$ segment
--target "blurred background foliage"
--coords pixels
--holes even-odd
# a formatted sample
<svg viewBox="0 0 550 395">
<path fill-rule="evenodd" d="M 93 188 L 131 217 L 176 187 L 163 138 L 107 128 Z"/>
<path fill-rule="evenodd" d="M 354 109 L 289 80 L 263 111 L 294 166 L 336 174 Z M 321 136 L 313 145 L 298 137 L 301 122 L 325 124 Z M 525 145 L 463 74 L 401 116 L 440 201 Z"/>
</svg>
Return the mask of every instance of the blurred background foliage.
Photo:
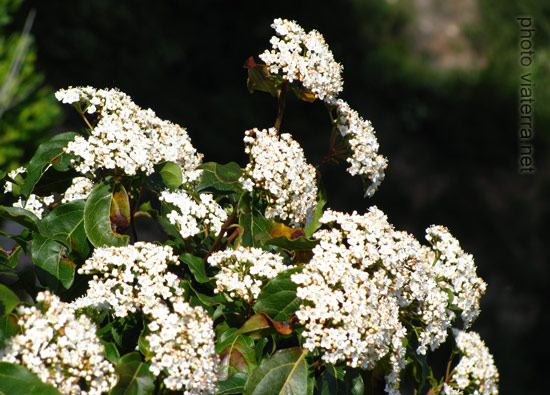
<svg viewBox="0 0 550 395">
<path fill-rule="evenodd" d="M 501 375 L 501 394 L 546 394 L 549 387 L 548 329 L 550 325 L 548 301 L 549 274 L 548 265 L 550 102 L 550 3 L 545 0 L 374 0 L 239 2 L 216 0 L 190 1 L 101 0 L 76 2 L 24 0 L 10 29 L 2 28 L 2 38 L 22 31 L 31 9 L 37 12 L 32 30 L 37 56 L 35 67 L 33 47 L 27 52 L 28 67 L 16 86 L 19 92 L 28 92 L 25 86 L 37 86 L 42 81 L 32 67 L 42 72 L 48 85 L 57 89 L 72 86 L 119 87 L 143 107 L 153 108 L 158 115 L 187 127 L 192 140 L 207 161 L 246 163 L 242 141 L 244 129 L 273 126 L 277 105 L 268 94 L 247 93 L 244 61 L 268 48 L 273 18 L 294 19 L 307 30 L 319 29 L 344 67 L 344 99 L 376 128 L 382 153 L 390 159 L 385 181 L 372 199 L 363 199 L 361 181 L 346 174 L 344 166 L 329 166 L 322 171 L 332 209 L 363 212 L 373 203 L 383 209 L 397 228 L 409 231 L 423 241 L 425 228 L 433 223 L 446 225 L 476 259 L 480 275 L 490 284 L 482 303 L 483 311 L 475 325 L 494 354 Z M 517 16 L 531 16 L 535 24 L 535 56 L 532 70 L 535 87 L 535 175 L 518 175 L 519 28 Z M 48 122 L 58 119 L 51 92 L 41 88 L 28 97 L 22 93 L 12 116 L 1 115 L 0 149 L 27 153 L 41 136 Z M 318 163 L 327 149 L 330 124 L 321 103 L 307 104 L 290 96 L 282 129 L 293 134 L 303 146 L 311 163 Z M 82 129 L 81 119 L 67 106 L 65 121 L 50 132 Z M 44 117 L 42 122 L 24 122 L 24 111 Z M 6 63 L 10 52 L 2 49 L 0 64 Z M 16 45 L 17 39 L 3 39 L 2 44 Z"/>
<path fill-rule="evenodd" d="M 44 85 L 44 76 L 35 68 L 36 52 L 31 31 L 35 15 L 34 11 L 26 12 L 24 25 L 15 26 L 12 22 L 12 18 L 17 12 L 21 4 L 21 0 L 0 0 L 0 170 L 10 170 L 16 168 L 29 160 L 38 143 L 45 139 L 59 120 L 61 116 L 61 109 L 54 97 L 52 89 Z"/>
</svg>

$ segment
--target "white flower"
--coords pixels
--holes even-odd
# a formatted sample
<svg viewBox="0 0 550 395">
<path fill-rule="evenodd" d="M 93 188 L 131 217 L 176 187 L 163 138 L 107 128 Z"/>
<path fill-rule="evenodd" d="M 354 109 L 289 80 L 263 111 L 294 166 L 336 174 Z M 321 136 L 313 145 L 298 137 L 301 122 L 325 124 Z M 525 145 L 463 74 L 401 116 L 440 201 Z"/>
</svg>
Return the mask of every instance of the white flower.
<svg viewBox="0 0 550 395">
<path fill-rule="evenodd" d="M 270 41 L 273 47 L 271 51 L 267 50 L 258 57 L 270 68 L 271 73 L 280 75 L 289 82 L 296 80 L 322 100 L 334 97 L 343 89 L 343 82 L 341 76 L 342 66 L 334 60 L 333 55 L 321 34 L 316 30 L 306 33 L 296 22 L 280 19 L 275 19 L 272 26 L 280 37 L 273 36 Z"/>
<path fill-rule="evenodd" d="M 16 309 L 19 319 L 18 324 L 21 328 L 21 333 L 7 340 L 6 347 L 0 351 L 0 361 L 19 364 L 23 365 L 40 378 L 44 383 L 52 385 L 60 390 L 64 394 L 98 394 L 107 393 L 118 382 L 113 365 L 103 357 L 104 348 L 96 334 L 96 328 L 89 318 L 83 315 L 77 318 L 66 303 L 60 301 L 58 297 L 48 292 L 40 292 L 37 297 L 37 301 L 43 308 L 21 306 Z M 80 386 L 80 382 L 85 382 L 88 390 L 84 391 Z"/>
<path fill-rule="evenodd" d="M 458 364 L 453 370 L 451 378 L 452 382 L 449 386 L 463 390 L 469 388 L 468 393 L 475 395 L 494 395 L 498 394 L 498 390 L 499 374 L 494 362 L 493 358 L 485 344 L 481 339 L 478 333 L 474 332 L 469 332 L 453 329 L 453 333 L 455 337 L 456 344 L 462 355 Z M 453 394 L 452 390 L 444 393 Z"/>
<path fill-rule="evenodd" d="M 277 274 L 289 268 L 288 266 L 284 265 L 282 256 L 257 248 L 242 246 L 235 250 L 217 251 L 208 257 L 208 263 L 213 266 L 222 268 L 215 276 L 217 287 L 215 292 L 228 292 L 231 297 L 237 296 L 250 303 L 256 300 L 263 286 L 271 279 L 277 276 Z"/>
<path fill-rule="evenodd" d="M 8 174 L 9 177 L 14 180 L 19 174 L 23 174 L 27 172 L 25 167 L 18 167 L 20 168 L 10 171 Z M 13 188 L 13 183 L 10 181 L 6 181 L 4 185 L 4 189 L 5 193 L 12 192 Z"/>
<path fill-rule="evenodd" d="M 243 184 L 243 188 L 251 192 L 256 188 L 261 191 L 269 204 L 265 214 L 268 219 L 278 218 L 282 220 L 289 219 L 292 225 L 310 221 L 317 203 L 316 169 L 306 162 L 302 148 L 289 134 L 285 133 L 278 136 L 275 128 L 267 130 L 252 129 L 245 132 L 245 152 L 251 155 L 251 161 L 246 167 L 240 180 Z"/>
<path fill-rule="evenodd" d="M 75 200 L 82 199 L 86 199 L 92 191 L 93 187 L 93 182 L 89 179 L 85 177 L 76 177 L 72 179 L 72 183 L 69 187 L 63 194 L 62 203 L 67 203 Z"/>
<path fill-rule="evenodd" d="M 331 102 L 335 106 L 337 115 L 335 121 L 336 126 L 341 135 L 348 145 L 352 155 L 346 159 L 350 166 L 347 170 L 352 175 L 359 175 L 364 178 L 368 179 L 370 184 L 365 192 L 368 197 L 372 196 L 384 178 L 384 172 L 387 166 L 387 159 L 378 154 L 379 145 L 373 128 L 370 122 L 361 118 L 355 110 L 351 109 L 348 103 L 340 99 Z"/>
<path fill-rule="evenodd" d="M 78 87 L 56 92 L 56 98 L 65 103 L 78 103 L 86 109 L 87 113 L 97 113 L 99 120 L 87 139 L 79 135 L 67 146 L 66 151 L 81 157 L 75 164 L 75 169 L 83 174 L 97 170 L 98 168 L 117 169 L 128 175 L 134 175 L 141 171 L 148 175 L 154 172 L 154 165 L 166 161 L 176 162 L 180 165 L 184 184 L 196 180 L 202 173 L 195 168 L 201 163 L 202 155 L 197 153 L 191 142 L 185 129 L 179 126 L 158 118 L 151 109 L 145 110 L 136 105 L 129 96 L 115 89 L 107 90 L 88 87 Z"/>
<path fill-rule="evenodd" d="M 44 197 L 40 197 L 34 194 L 31 194 L 24 204 L 21 197 L 19 200 L 13 204 L 13 207 L 17 207 L 25 209 L 31 212 L 35 215 L 40 219 L 43 217 L 45 209 L 55 201 L 55 199 L 53 195 L 48 196 Z"/>
<path fill-rule="evenodd" d="M 219 233 L 223 224 L 227 219 L 227 214 L 220 205 L 216 202 L 211 194 L 200 194 L 200 202 L 198 202 L 183 190 L 172 191 L 166 190 L 161 193 L 160 200 L 165 202 L 175 207 L 167 215 L 169 222 L 177 227 L 180 234 L 184 239 L 199 233 L 203 230 L 203 226 L 215 235 Z"/>
<path fill-rule="evenodd" d="M 215 394 L 217 389 L 217 369 L 219 364 L 215 349 L 215 336 L 212 320 L 200 306 L 192 307 L 179 296 L 172 301 L 173 312 L 161 302 L 148 311 L 151 321 L 148 327 L 151 333 L 145 337 L 153 354 L 150 367 L 151 372 L 157 376 L 166 369 L 167 377 L 163 379 L 166 387 L 171 390 L 183 390 L 185 394 Z"/>
</svg>

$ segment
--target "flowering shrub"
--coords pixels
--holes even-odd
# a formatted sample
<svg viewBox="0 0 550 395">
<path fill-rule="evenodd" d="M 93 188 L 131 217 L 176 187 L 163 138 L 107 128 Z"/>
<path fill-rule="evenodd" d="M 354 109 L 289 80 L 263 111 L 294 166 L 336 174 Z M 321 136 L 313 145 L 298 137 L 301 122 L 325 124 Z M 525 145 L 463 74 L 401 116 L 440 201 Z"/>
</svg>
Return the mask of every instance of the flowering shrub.
<svg viewBox="0 0 550 395">
<path fill-rule="evenodd" d="M 350 174 L 362 177 L 367 197 L 373 195 L 384 177 L 387 160 L 381 156 L 373 127 L 337 95 L 343 90 L 342 72 L 319 31 L 306 32 L 295 22 L 277 19 L 273 25 L 277 34 L 271 41 L 273 48 L 259 55 L 264 64 L 248 61 L 248 89 L 272 93 L 280 108 L 273 127 L 245 131 L 244 146 L 251 159 L 244 169 L 235 163 L 203 162 L 184 127 L 159 119 L 152 110 L 143 110 L 119 90 L 78 87 L 57 91 L 57 100 L 75 106 L 88 128 L 86 135 L 69 132 L 57 135 L 41 145 L 27 167 L 4 175 L 4 193 L 13 195 L 13 206 L 0 206 L 0 216 L 24 226 L 20 235 L 3 234 L 15 242 L 13 249 L 0 251 L 0 271 L 12 277 L 9 287 L 0 284 L 0 392 L 8 393 L 22 382 L 40 393 L 240 394 L 275 393 L 380 393 L 399 394 L 404 388 L 431 394 L 497 394 L 498 373 L 488 349 L 476 333 L 467 331 L 479 313 L 479 302 L 487 286 L 477 275 L 473 259 L 444 226 L 429 226 L 424 246 L 410 234 L 395 229 L 383 211 L 373 206 L 365 213 L 344 213 L 325 208 L 326 195 L 317 172 L 330 160 L 347 160 Z M 332 120 L 328 153 L 318 166 L 309 165 L 298 142 L 291 134 L 279 131 L 289 91 L 308 102 L 324 101 Z M 450 338 L 455 340 L 445 377 L 435 377 L 426 357 Z M 141 242 L 142 229 L 158 225 L 160 242 Z M 25 272 L 18 269 L 20 253 L 30 254 L 33 266 Z"/>
</svg>

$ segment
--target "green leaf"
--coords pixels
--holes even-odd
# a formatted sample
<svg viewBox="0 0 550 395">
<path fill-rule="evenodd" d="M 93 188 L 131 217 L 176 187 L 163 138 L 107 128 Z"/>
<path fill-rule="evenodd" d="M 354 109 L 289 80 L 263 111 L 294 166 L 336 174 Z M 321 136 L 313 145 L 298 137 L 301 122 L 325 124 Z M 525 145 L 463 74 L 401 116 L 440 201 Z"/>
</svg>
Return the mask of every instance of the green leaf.
<svg viewBox="0 0 550 395">
<path fill-rule="evenodd" d="M 155 378 L 149 369 L 148 365 L 142 361 L 141 356 L 138 352 L 133 352 L 123 356 L 116 366 L 116 371 L 119 376 L 119 380 L 116 386 L 111 390 L 110 395 L 126 395 L 130 394 L 135 395 L 144 395 L 153 394 L 155 387 Z"/>
<path fill-rule="evenodd" d="M 15 307 L 20 301 L 18 296 L 6 286 L 0 283 L 0 316 L 10 314 Z"/>
<path fill-rule="evenodd" d="M 271 76 L 268 66 L 264 65 L 257 64 L 251 56 L 245 64 L 245 68 L 247 68 L 248 72 L 247 87 L 250 93 L 252 93 L 257 90 L 269 93 L 276 98 L 277 96 L 277 88 L 279 84 L 276 79 Z"/>
<path fill-rule="evenodd" d="M 20 224 L 29 229 L 35 231 L 37 230 L 37 222 L 39 222 L 39 218 L 31 212 L 22 208 L 16 207 L 10 207 L 0 206 L 0 217 L 9 220 L 13 221 Z"/>
<path fill-rule="evenodd" d="M 307 350 L 296 347 L 295 348 L 283 349 L 276 352 L 269 358 L 263 359 L 259 366 L 249 377 L 245 385 L 244 395 L 249 395 L 296 394 L 313 394 L 313 380 L 309 371 L 309 367 L 305 357 L 308 353 Z"/>
<path fill-rule="evenodd" d="M 100 340 L 103 345 L 105 349 L 104 354 L 105 358 L 115 365 L 119 362 L 120 358 L 120 355 L 116 346 L 113 342 L 103 341 L 105 340 Z"/>
<path fill-rule="evenodd" d="M 140 353 L 143 355 L 146 362 L 150 360 L 154 355 L 154 352 L 151 351 L 149 341 L 147 340 L 147 336 L 149 336 L 151 332 L 150 331 L 147 325 L 147 322 L 144 322 L 144 327 L 140 334 L 138 341 L 138 345 Z"/>
<path fill-rule="evenodd" d="M 51 163 L 59 171 L 68 170 L 67 160 L 63 156 L 68 154 L 64 154 L 64 149 L 71 140 L 72 142 L 77 134 L 78 133 L 69 132 L 56 135 L 47 141 L 41 144 L 32 158 L 27 169 L 27 176 L 21 192 L 27 199 L 37 183 L 48 168 Z"/>
<path fill-rule="evenodd" d="M 270 227 L 270 223 L 264 216 L 261 211 L 252 205 L 252 200 L 249 194 L 245 193 L 241 198 L 238 205 L 240 213 L 239 218 L 239 225 L 243 228 L 243 233 L 241 239 L 241 244 L 244 246 L 257 247 L 261 247 L 262 244 L 261 239 L 262 235 L 269 235 L 268 230 Z"/>
<path fill-rule="evenodd" d="M 71 184 L 75 177 L 79 177 L 82 176 L 73 169 L 72 170 L 61 173 L 52 166 L 52 167 L 48 169 L 34 186 L 33 193 L 39 196 L 47 196 L 52 195 L 53 192 L 64 193 Z"/>
<path fill-rule="evenodd" d="M 206 274 L 204 260 L 189 253 L 184 253 L 178 258 L 183 262 L 187 264 L 196 281 L 200 283 L 204 283 L 210 281 Z"/>
<path fill-rule="evenodd" d="M 38 227 L 39 232 L 44 236 L 62 243 L 68 248 L 76 253 L 81 259 L 85 259 L 89 255 L 90 249 L 87 239 L 84 227 L 84 214 L 85 200 L 76 200 L 65 204 L 58 206 L 51 212 L 47 215 L 39 222 Z"/>
<path fill-rule="evenodd" d="M 35 375 L 28 370 L 23 366 L 4 362 L 0 362 L 0 393 L 12 395 L 60 395 L 59 391 L 53 387 L 44 383 Z"/>
<path fill-rule="evenodd" d="M 94 247 L 115 246 L 126 246 L 129 241 L 129 236 L 125 235 L 120 235 L 112 231 L 110 217 L 111 197 L 112 191 L 111 186 L 107 183 L 103 183 L 94 187 L 94 188 L 87 200 L 84 209 L 84 227 L 86 235 Z"/>
<path fill-rule="evenodd" d="M 20 245 L 16 245 L 15 248 L 10 251 L 4 251 L 0 250 L 0 264 L 4 267 L 9 268 L 8 271 L 16 268 L 19 263 L 19 256 L 22 251 L 22 247 Z"/>
<path fill-rule="evenodd" d="M 240 394 L 243 392 L 245 384 L 248 378 L 248 374 L 243 372 L 232 374 L 228 379 L 218 382 L 218 390 L 215 395 L 223 395 Z"/>
<path fill-rule="evenodd" d="M 242 170 L 237 163 L 231 162 L 223 165 L 214 162 L 202 163 L 198 168 L 202 170 L 201 177 L 196 187 L 196 192 L 202 192 L 206 191 L 213 192 L 220 194 L 240 194 L 242 190 L 242 186 L 239 180 L 242 173 Z"/>
<path fill-rule="evenodd" d="M 219 371 L 220 380 L 224 380 L 233 374 L 239 372 L 243 372 L 248 373 L 252 371 L 257 367 L 254 341 L 251 337 L 242 335 L 233 336 L 236 332 L 232 331 L 233 327 L 228 331 L 229 333 L 227 339 L 224 337 L 225 332 L 220 339 L 224 345 L 228 344 L 219 351 L 220 360 Z M 217 345 L 216 347 L 217 351 L 219 349 Z"/>
<path fill-rule="evenodd" d="M 280 273 L 274 278 L 269 281 L 262 289 L 253 308 L 256 313 L 264 312 L 276 321 L 288 321 L 291 315 L 299 308 L 301 301 L 296 295 L 297 285 L 291 281 L 290 276 L 302 270 L 302 267 L 296 267 Z"/>
<path fill-rule="evenodd" d="M 316 246 L 321 240 L 317 240 L 309 239 L 305 237 L 301 237 L 294 239 L 290 239 L 285 236 L 275 237 L 264 242 L 265 245 L 272 245 L 280 247 L 289 250 L 297 251 L 298 250 L 310 250 Z"/>
<path fill-rule="evenodd" d="M 33 233 L 33 241 L 31 249 L 31 256 L 36 268 L 36 274 L 39 280 L 42 284 L 55 291 L 59 290 L 63 287 L 68 290 L 73 283 L 76 264 L 68 258 L 63 258 L 63 251 L 65 247 L 60 243 L 52 239 L 45 237 L 37 233 Z"/>
<path fill-rule="evenodd" d="M 18 333 L 19 327 L 17 323 L 19 319 L 13 313 L 8 315 L 2 316 L 0 318 L 0 349 L 4 348 L 7 339 L 13 336 Z"/>
<path fill-rule="evenodd" d="M 345 387 L 345 393 L 352 395 L 363 395 L 365 392 L 365 386 L 364 381 L 359 369 L 347 369 L 344 379 Z"/>
<path fill-rule="evenodd" d="M 236 333 L 239 334 L 255 334 L 266 329 L 270 329 L 271 327 L 269 320 L 262 314 L 255 314 L 250 317 Z"/>
<path fill-rule="evenodd" d="M 317 204 L 312 221 L 304 227 L 304 231 L 307 237 L 311 238 L 314 232 L 318 230 L 322 225 L 319 221 L 323 213 L 323 209 L 327 202 L 327 197 L 326 192 L 322 184 L 320 178 L 317 183 L 318 191 L 317 200 Z"/>
<path fill-rule="evenodd" d="M 182 171 L 179 165 L 174 162 L 164 162 L 156 167 L 155 170 L 160 173 L 165 185 L 171 189 L 175 189 L 181 186 L 183 182 Z"/>
</svg>

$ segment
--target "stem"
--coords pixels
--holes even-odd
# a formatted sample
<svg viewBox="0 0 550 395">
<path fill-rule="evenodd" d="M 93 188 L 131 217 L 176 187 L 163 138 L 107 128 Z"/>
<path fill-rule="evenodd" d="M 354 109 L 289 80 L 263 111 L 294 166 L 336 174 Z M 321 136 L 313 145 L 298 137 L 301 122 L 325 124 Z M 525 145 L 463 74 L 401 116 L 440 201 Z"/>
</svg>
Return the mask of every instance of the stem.
<svg viewBox="0 0 550 395">
<path fill-rule="evenodd" d="M 83 111 L 79 111 L 80 114 L 89 128 L 92 129 L 93 129 L 92 125 L 89 122 L 85 116 Z"/>
<path fill-rule="evenodd" d="M 214 242 L 209 250 L 207 254 L 204 258 L 204 262 L 206 262 L 208 258 L 216 249 L 226 231 L 230 225 L 231 225 L 235 218 L 237 213 L 238 205 L 238 203 L 234 208 L 231 214 L 223 224 Z"/>
<path fill-rule="evenodd" d="M 277 116 L 274 127 L 277 131 L 279 131 L 284 113 L 286 104 L 287 83 L 285 81 L 278 90 L 278 111 Z"/>
</svg>

